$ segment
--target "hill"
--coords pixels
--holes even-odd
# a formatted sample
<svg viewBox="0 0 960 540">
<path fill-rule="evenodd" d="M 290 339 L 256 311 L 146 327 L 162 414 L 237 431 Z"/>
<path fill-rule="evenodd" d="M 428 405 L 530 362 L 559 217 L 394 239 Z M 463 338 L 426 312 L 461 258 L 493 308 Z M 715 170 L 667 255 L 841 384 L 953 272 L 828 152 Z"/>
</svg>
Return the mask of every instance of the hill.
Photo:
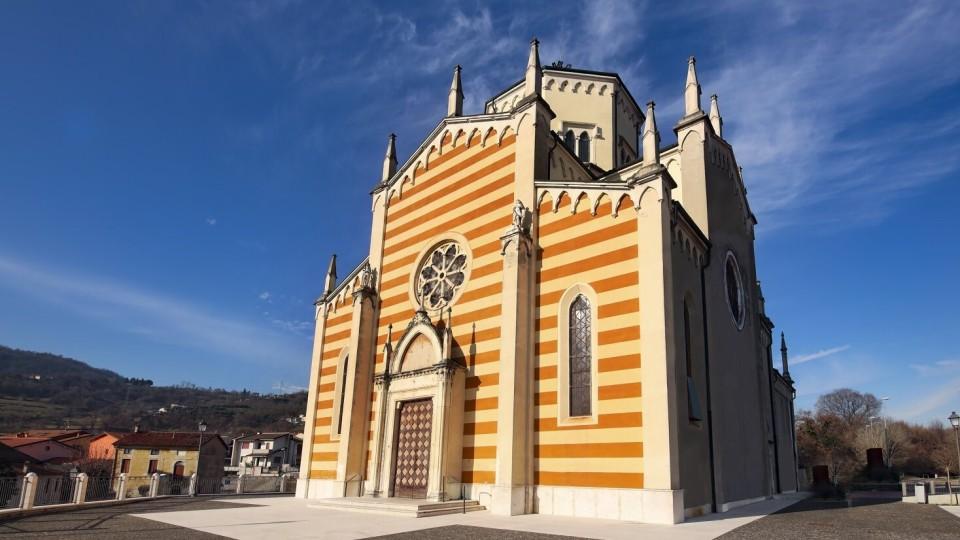
<svg viewBox="0 0 960 540">
<path fill-rule="evenodd" d="M 196 430 L 199 419 L 205 420 L 210 431 L 227 435 L 260 431 L 300 431 L 303 425 L 297 421 L 306 409 L 306 393 L 267 395 L 252 392 L 197 387 L 188 383 L 175 386 L 154 386 L 151 380 L 125 377 L 112 371 L 93 367 L 81 361 L 52 354 L 26 351 L 0 346 L 0 432 L 45 428 L 78 428 L 129 431 L 136 424 L 147 430 Z"/>
</svg>

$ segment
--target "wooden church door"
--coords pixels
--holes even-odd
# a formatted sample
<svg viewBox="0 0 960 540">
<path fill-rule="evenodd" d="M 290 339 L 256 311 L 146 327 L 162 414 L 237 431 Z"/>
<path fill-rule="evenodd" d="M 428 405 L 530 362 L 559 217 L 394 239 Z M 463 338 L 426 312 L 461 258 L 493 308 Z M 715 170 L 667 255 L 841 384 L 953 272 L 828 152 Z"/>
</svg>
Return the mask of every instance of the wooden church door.
<svg viewBox="0 0 960 540">
<path fill-rule="evenodd" d="M 395 497 L 418 498 L 426 498 L 427 493 L 433 414 L 432 399 L 402 402 L 398 415 L 396 442 L 396 456 L 394 470 L 394 493 Z"/>
</svg>

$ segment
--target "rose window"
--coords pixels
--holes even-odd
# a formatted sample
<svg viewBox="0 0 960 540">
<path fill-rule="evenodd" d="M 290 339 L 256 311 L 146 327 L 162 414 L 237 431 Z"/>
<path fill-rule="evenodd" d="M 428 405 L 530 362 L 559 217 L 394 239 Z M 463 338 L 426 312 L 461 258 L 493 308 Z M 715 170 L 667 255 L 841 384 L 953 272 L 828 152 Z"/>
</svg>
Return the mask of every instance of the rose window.
<svg viewBox="0 0 960 540">
<path fill-rule="evenodd" d="M 467 257 L 458 243 L 454 242 L 447 242 L 440 245 L 427 255 L 417 275 L 416 293 L 420 304 L 427 309 L 440 309 L 448 305 L 465 282 L 465 273 Z"/>
</svg>

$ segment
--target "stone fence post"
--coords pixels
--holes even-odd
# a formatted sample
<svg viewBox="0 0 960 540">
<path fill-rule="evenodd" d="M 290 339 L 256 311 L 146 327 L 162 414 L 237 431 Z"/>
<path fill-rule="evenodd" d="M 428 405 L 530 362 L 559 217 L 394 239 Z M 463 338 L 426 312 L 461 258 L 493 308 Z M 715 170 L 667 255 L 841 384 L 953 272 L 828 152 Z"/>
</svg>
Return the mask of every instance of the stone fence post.
<svg viewBox="0 0 960 540">
<path fill-rule="evenodd" d="M 160 476 L 159 473 L 154 473 L 151 477 L 149 489 L 149 497 L 156 497 L 158 493 Z"/>
<path fill-rule="evenodd" d="M 121 473 L 119 479 L 117 491 L 117 500 L 122 500 L 126 499 L 127 473 Z"/>
<path fill-rule="evenodd" d="M 78 504 L 82 504 L 86 501 L 87 489 L 89 478 L 86 473 L 80 473 L 75 480 L 73 503 Z"/>
<path fill-rule="evenodd" d="M 198 475 L 195 473 L 191 475 L 188 492 L 189 496 L 196 496 L 197 492 L 198 482 Z"/>
<path fill-rule="evenodd" d="M 243 490 L 244 474 L 239 474 L 238 479 L 236 491 L 237 494 L 242 494 Z"/>
<path fill-rule="evenodd" d="M 286 474 L 282 474 L 280 478 L 279 491 L 281 493 L 285 493 L 286 491 L 286 487 L 288 479 L 288 475 Z"/>
<path fill-rule="evenodd" d="M 33 508 L 35 500 L 38 483 L 38 477 L 36 473 L 31 472 L 24 476 L 23 484 L 20 508 L 23 510 L 28 510 Z"/>
</svg>

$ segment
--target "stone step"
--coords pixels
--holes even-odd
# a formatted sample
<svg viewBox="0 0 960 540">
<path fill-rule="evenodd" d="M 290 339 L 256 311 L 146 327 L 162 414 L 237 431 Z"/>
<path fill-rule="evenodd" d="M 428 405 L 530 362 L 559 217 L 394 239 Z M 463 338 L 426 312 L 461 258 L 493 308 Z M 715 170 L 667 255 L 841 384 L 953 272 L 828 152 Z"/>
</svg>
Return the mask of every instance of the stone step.
<svg viewBox="0 0 960 540">
<path fill-rule="evenodd" d="M 413 517 L 425 517 L 485 510 L 485 507 L 480 505 L 478 501 L 470 500 L 465 501 L 421 502 L 417 500 L 363 497 L 346 497 L 315 500 L 308 504 L 309 507 L 350 511 L 402 515 Z"/>
</svg>

